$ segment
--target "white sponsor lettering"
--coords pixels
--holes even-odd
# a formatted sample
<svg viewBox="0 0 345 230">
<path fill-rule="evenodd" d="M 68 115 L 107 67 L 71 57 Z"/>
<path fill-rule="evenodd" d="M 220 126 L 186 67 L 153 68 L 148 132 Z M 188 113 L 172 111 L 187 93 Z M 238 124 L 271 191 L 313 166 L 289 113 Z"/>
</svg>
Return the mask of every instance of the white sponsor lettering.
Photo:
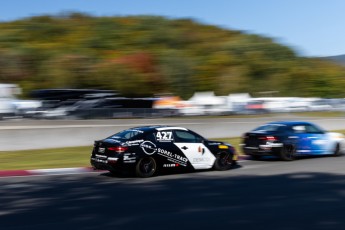
<svg viewBox="0 0 345 230">
<path fill-rule="evenodd" d="M 144 141 L 145 140 L 135 140 L 133 141 L 126 141 L 126 144 L 130 146 L 138 145 Z"/>
<path fill-rule="evenodd" d="M 181 156 L 177 154 L 175 154 L 169 151 L 164 149 L 158 148 L 157 150 L 157 154 L 162 155 L 160 156 L 166 157 L 169 161 L 186 166 L 186 164 L 188 161 L 189 160 L 185 157 Z"/>
</svg>

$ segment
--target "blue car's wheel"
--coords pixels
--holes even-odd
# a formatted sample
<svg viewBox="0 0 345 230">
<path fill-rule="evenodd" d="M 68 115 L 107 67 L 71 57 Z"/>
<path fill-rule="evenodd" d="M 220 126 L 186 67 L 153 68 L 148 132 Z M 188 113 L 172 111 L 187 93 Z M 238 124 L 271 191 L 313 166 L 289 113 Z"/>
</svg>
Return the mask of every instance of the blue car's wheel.
<svg viewBox="0 0 345 230">
<path fill-rule="evenodd" d="M 295 159 L 295 155 L 296 149 L 294 145 L 284 145 L 280 153 L 280 158 L 285 161 L 291 161 Z"/>
<path fill-rule="evenodd" d="M 340 156 L 341 154 L 340 148 L 340 144 L 338 143 L 337 143 L 333 153 L 334 156 Z"/>
</svg>

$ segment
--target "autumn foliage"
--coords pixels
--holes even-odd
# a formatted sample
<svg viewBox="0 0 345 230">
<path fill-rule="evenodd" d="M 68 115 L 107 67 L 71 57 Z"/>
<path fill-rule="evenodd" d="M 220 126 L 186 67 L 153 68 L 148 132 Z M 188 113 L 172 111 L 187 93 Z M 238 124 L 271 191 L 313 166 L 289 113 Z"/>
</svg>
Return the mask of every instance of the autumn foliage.
<svg viewBox="0 0 345 230">
<path fill-rule="evenodd" d="M 231 93 L 248 92 L 254 95 L 259 91 L 276 90 L 279 96 L 300 96 L 345 97 L 345 71 L 343 67 L 320 59 L 300 57 L 290 48 L 279 44 L 270 38 L 202 24 L 190 19 L 173 20 L 162 17 L 145 16 L 129 17 L 94 17 L 77 13 L 52 16 L 40 16 L 9 22 L 0 22 L 0 83 L 18 83 L 27 96 L 32 89 L 53 88 L 93 88 L 118 90 L 123 96 L 152 96 L 156 94 L 168 93 L 187 98 L 197 91 L 214 91 L 218 95 L 226 95 Z"/>
</svg>

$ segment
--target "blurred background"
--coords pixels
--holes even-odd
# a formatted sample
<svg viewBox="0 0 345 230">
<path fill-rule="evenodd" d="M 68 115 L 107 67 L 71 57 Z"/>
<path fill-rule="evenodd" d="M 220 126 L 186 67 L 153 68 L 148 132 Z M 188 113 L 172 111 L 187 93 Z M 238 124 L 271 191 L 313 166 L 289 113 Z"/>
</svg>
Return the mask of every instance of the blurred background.
<svg viewBox="0 0 345 230">
<path fill-rule="evenodd" d="M 272 112 L 345 111 L 345 77 L 344 56 L 318 58 L 301 56 L 293 48 L 282 44 L 270 37 L 208 24 L 189 18 L 173 18 L 162 16 L 99 16 L 77 12 L 45 14 L 0 22 L 0 119 L 18 118 L 41 119 L 78 119 L 140 117 L 157 117 L 199 115 L 224 115 L 268 113 Z"/>
</svg>

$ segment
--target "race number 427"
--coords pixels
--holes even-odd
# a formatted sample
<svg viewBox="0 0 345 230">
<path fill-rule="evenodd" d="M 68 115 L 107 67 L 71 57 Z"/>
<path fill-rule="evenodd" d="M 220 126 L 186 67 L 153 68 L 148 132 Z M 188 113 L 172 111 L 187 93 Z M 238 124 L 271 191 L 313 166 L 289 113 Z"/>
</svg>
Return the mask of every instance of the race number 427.
<svg viewBox="0 0 345 230">
<path fill-rule="evenodd" d="M 171 141 L 173 140 L 173 136 L 171 131 L 164 131 L 160 132 L 157 132 L 156 137 L 157 141 Z"/>
</svg>

